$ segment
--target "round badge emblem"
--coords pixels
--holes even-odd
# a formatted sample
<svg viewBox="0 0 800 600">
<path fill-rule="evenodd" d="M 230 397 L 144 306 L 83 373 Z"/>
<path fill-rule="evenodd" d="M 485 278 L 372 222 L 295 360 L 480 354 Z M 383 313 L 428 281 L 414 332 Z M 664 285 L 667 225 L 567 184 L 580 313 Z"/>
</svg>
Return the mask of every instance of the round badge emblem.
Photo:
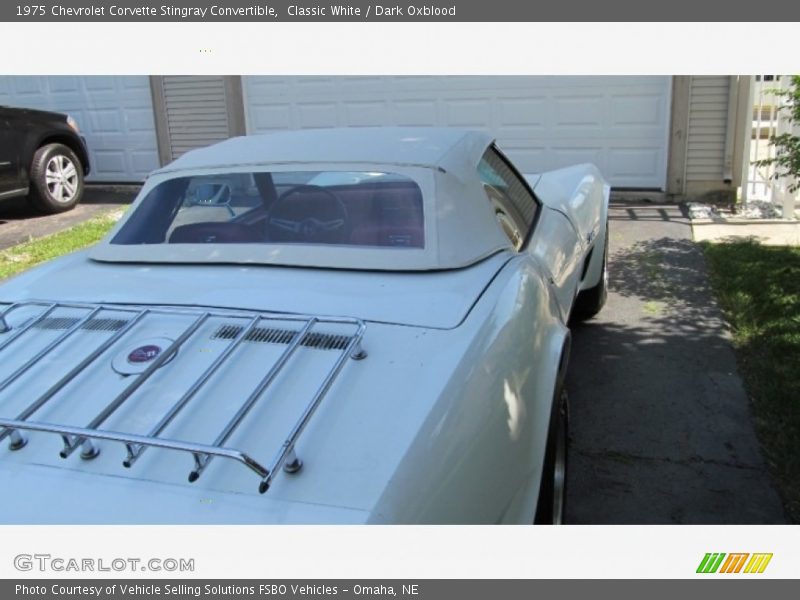
<svg viewBox="0 0 800 600">
<path fill-rule="evenodd" d="M 133 340 L 124 346 L 112 360 L 111 366 L 116 373 L 126 376 L 145 372 L 153 363 L 157 359 L 162 361 L 161 367 L 169 363 L 176 355 L 179 350 L 175 349 L 167 356 L 162 356 L 174 343 L 175 339 L 164 337 L 152 337 Z"/>
<path fill-rule="evenodd" d="M 156 358 L 160 354 L 162 350 L 160 346 L 153 344 L 148 344 L 136 348 L 129 353 L 127 358 L 130 363 L 138 364 L 148 362 Z"/>
</svg>

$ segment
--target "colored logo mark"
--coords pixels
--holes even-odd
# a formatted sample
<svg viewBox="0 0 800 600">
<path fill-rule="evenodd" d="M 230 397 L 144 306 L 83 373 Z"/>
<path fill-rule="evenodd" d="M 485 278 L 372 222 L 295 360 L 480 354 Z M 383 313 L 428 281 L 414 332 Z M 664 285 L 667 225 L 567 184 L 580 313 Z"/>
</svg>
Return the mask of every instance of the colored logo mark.
<svg viewBox="0 0 800 600">
<path fill-rule="evenodd" d="M 732 574 L 744 573 L 749 574 L 758 574 L 763 573 L 773 556 L 773 553 L 706 553 L 697 568 L 696 572 L 705 574 L 709 573 Z"/>
<path fill-rule="evenodd" d="M 141 346 L 133 350 L 128 356 L 128 361 L 131 363 L 144 363 L 154 359 L 160 354 L 161 350 L 159 346 L 150 344 L 152 345 L 147 345 Z"/>
</svg>

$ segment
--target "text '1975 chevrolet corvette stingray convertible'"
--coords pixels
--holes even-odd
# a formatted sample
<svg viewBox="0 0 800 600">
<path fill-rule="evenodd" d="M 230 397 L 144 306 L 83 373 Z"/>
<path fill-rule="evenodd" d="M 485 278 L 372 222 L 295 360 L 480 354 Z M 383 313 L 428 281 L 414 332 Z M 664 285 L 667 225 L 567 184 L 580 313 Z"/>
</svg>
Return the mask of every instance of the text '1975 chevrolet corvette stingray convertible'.
<svg viewBox="0 0 800 600">
<path fill-rule="evenodd" d="M 570 347 L 569 319 L 590 316 L 602 308 L 606 293 L 608 186 L 594 166 L 580 165 L 537 175 L 521 175 L 485 133 L 435 128 L 354 128 L 289 132 L 237 138 L 188 153 L 149 176 L 132 208 L 102 243 L 27 272 L 0 287 L 0 461 L 0 477 L 8 491 L 0 496 L 0 522 L 14 523 L 559 523 L 563 516 L 568 410 L 563 385 Z"/>
</svg>

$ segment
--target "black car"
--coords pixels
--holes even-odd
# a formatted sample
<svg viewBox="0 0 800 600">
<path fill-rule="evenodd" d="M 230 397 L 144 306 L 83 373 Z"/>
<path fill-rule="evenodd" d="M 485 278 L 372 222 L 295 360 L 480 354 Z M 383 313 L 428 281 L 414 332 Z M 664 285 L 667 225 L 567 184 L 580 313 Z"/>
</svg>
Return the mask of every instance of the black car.
<svg viewBox="0 0 800 600">
<path fill-rule="evenodd" d="M 84 177 L 89 174 L 90 168 L 87 148 L 76 123 L 72 118 L 64 114 L 29 109 L 0 106 L 0 200 L 17 196 L 27 196 L 32 204 L 41 211 L 49 213 L 63 212 L 72 208 L 80 201 L 84 190 Z"/>
</svg>

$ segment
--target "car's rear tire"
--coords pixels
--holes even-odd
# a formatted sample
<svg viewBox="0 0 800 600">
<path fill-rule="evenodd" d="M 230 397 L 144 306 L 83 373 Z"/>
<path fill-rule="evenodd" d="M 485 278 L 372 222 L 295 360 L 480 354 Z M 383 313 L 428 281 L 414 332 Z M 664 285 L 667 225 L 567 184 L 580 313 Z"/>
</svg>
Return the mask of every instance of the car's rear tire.
<svg viewBox="0 0 800 600">
<path fill-rule="evenodd" d="M 582 291 L 578 294 L 572 312 L 572 318 L 577 321 L 589 319 L 599 313 L 605 304 L 607 299 L 608 289 L 608 253 L 609 235 L 608 226 L 606 223 L 605 238 L 602 262 L 602 267 L 600 279 L 597 285 L 591 288 Z"/>
<path fill-rule="evenodd" d="M 534 523 L 548 525 L 558 525 L 563 523 L 566 504 L 566 484 L 568 429 L 569 414 L 567 393 L 561 382 L 554 397 L 553 414 L 547 444 Z"/>
<path fill-rule="evenodd" d="M 35 152 L 30 170 L 31 187 L 30 200 L 33 206 L 44 213 L 58 213 L 72 209 L 81 200 L 84 189 L 83 166 L 80 160 L 70 148 L 62 144 L 55 143 L 42 146 Z"/>
</svg>

